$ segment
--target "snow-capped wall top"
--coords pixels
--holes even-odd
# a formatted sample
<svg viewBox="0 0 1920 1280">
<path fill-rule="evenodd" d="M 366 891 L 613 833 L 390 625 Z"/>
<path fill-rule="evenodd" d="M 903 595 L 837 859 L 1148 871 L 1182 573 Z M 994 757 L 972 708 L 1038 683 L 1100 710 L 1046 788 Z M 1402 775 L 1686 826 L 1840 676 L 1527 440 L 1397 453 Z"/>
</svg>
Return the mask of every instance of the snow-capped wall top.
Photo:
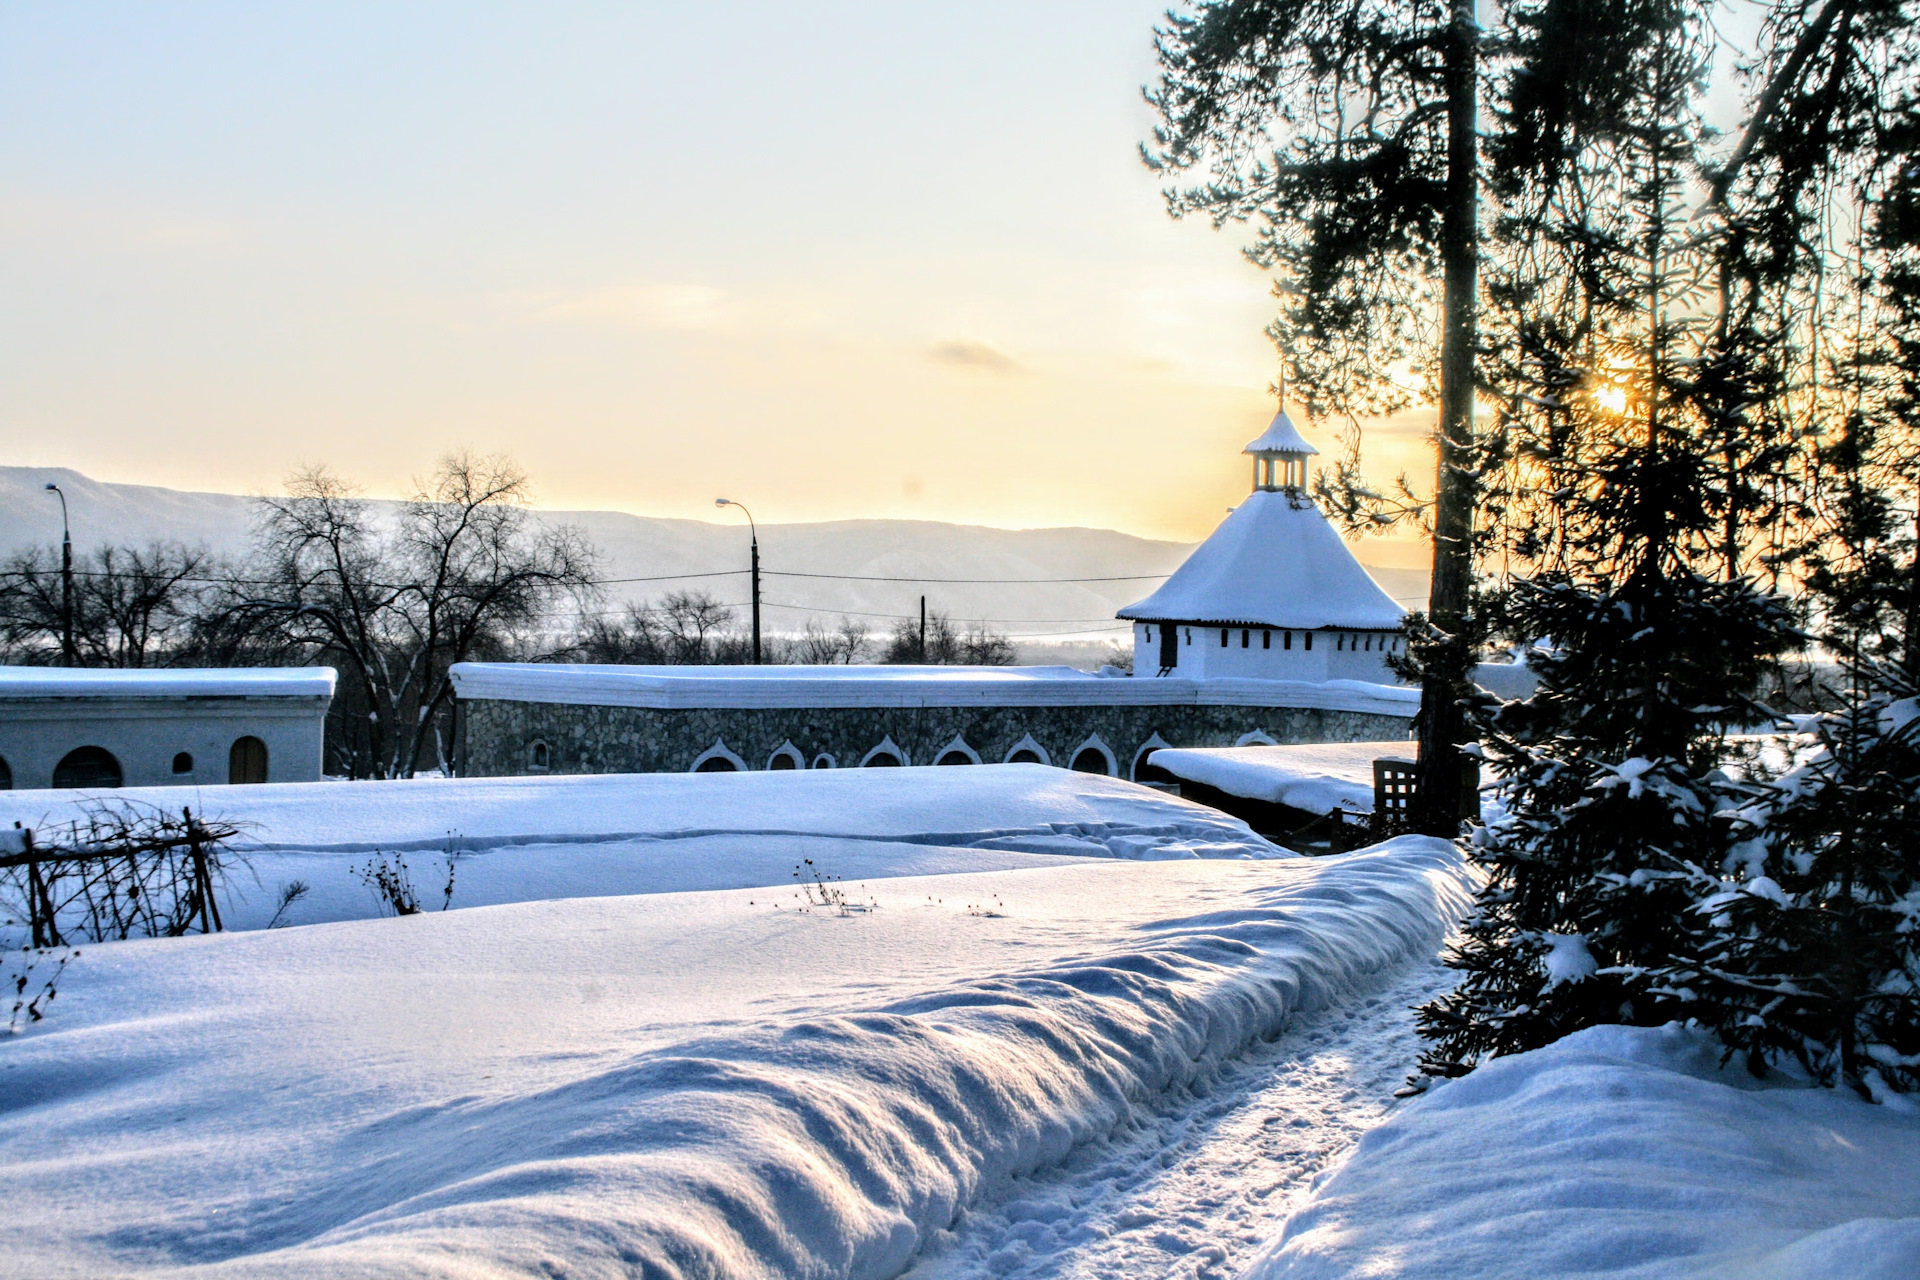
<svg viewBox="0 0 1920 1280">
<path fill-rule="evenodd" d="M 656 708 L 763 708 L 1144 705 L 1206 705 L 1315 708 L 1410 716 L 1417 707 L 1419 690 L 1348 680 L 1318 682 L 1258 679 L 1106 678 L 1064 667 L 782 666 L 632 666 L 577 664 L 460 663 L 450 669 L 457 696 L 464 699 Z"/>
<path fill-rule="evenodd" d="M 1318 450 L 1305 440 L 1282 408 L 1275 416 L 1263 434 L 1245 447 L 1242 454 L 1285 453 L 1294 453 L 1317 456 Z"/>
<path fill-rule="evenodd" d="M 1391 630 L 1399 628 L 1405 613 L 1369 576 L 1321 512 L 1307 498 L 1283 491 L 1255 490 L 1156 592 L 1117 613 L 1124 619 L 1321 629 Z"/>
<path fill-rule="evenodd" d="M 48 698 L 173 699 L 192 697 L 278 697 L 301 698 L 332 697 L 337 675 L 333 668 L 144 669 L 140 670 L 0 666 L 0 699 Z"/>
</svg>

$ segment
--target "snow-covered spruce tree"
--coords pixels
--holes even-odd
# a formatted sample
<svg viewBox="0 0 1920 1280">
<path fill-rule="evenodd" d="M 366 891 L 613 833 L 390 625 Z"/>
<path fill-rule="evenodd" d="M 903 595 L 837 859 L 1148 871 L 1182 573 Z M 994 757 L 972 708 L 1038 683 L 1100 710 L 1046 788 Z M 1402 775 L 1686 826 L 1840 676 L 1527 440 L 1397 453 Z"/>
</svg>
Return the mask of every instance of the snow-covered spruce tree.
<svg viewBox="0 0 1920 1280">
<path fill-rule="evenodd" d="M 1872 119 L 1875 144 L 1860 164 L 1841 168 L 1839 187 L 1862 216 L 1844 224 L 1827 249 L 1843 270 L 1801 305 L 1820 317 L 1823 340 L 1813 351 L 1821 377 L 1809 379 L 1812 416 L 1823 424 L 1811 469 L 1811 521 L 1799 569 L 1813 603 L 1818 638 L 1844 671 L 1842 708 L 1820 718 L 1815 746 L 1739 815 L 1746 836 L 1716 880 L 1702 879 L 1698 911 L 1708 918 L 1703 947 L 1673 967 L 1667 982 L 1693 995 L 1726 1045 L 1755 1068 L 1793 1059 L 1817 1078 L 1871 1094 L 1879 1087 L 1920 1089 L 1920 700 L 1920 307 L 1920 175 L 1910 161 L 1920 130 L 1914 99 L 1883 113 L 1864 97 L 1855 111 Z M 1913 81 L 1911 52 L 1874 68 L 1878 83 Z"/>
<path fill-rule="evenodd" d="M 1531 1049 L 1593 1023 L 1657 1024 L 1696 1013 L 1694 994 L 1661 980 L 1675 956 L 1693 951 L 1706 920 L 1694 908 L 1700 878 L 1721 868 L 1733 839 L 1723 792 L 1724 730 L 1762 715 L 1750 695 L 1771 663 L 1798 641 L 1788 604 L 1742 576 L 1751 529 L 1770 520 L 1771 468 L 1788 456 L 1760 411 L 1778 371 L 1716 307 L 1711 236 L 1690 216 L 1704 134 L 1697 116 L 1712 37 L 1702 9 L 1661 2 L 1570 9 L 1551 0 L 1525 0 L 1506 9 L 1503 42 L 1542 69 L 1511 84 L 1488 146 L 1504 206 L 1490 288 L 1490 380 L 1502 396 L 1486 505 L 1492 549 L 1510 569 L 1498 621 L 1513 637 L 1537 642 L 1538 691 L 1519 702 L 1481 704 L 1476 719 L 1497 779 L 1494 816 L 1472 835 L 1472 854 L 1489 876 L 1463 940 L 1448 959 L 1463 974 L 1459 989 L 1420 1010 L 1426 1074 L 1459 1075 L 1484 1057 Z M 1601 22 L 1608 56 L 1557 63 L 1537 47 L 1582 48 L 1569 23 Z"/>
</svg>

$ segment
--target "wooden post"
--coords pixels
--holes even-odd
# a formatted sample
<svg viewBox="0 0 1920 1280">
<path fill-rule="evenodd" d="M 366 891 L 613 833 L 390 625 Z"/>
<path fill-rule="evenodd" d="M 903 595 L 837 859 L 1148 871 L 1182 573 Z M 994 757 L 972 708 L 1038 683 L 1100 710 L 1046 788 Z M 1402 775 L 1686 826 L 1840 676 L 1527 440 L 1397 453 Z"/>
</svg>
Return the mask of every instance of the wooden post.
<svg viewBox="0 0 1920 1280">
<path fill-rule="evenodd" d="M 29 902 L 30 925 L 33 945 L 37 948 L 63 945 L 57 926 L 49 888 L 39 869 L 38 861 L 32 858 L 34 844 L 32 828 L 22 832 L 23 850 L 28 856 Z"/>
<path fill-rule="evenodd" d="M 195 882 L 200 896 L 200 913 L 203 933 L 222 931 L 222 927 L 214 897 L 209 868 L 204 846 L 204 833 L 192 817 L 190 808 L 183 808 L 188 834 L 188 842 L 193 864 Z"/>
</svg>

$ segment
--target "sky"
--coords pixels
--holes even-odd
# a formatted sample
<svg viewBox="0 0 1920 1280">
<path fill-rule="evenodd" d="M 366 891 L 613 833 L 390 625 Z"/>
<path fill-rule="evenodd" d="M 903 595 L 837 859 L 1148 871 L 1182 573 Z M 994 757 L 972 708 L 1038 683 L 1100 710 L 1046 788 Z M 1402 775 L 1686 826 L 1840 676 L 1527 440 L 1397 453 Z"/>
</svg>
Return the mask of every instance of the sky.
<svg viewBox="0 0 1920 1280">
<path fill-rule="evenodd" d="M 534 476 L 540 505 L 715 519 L 714 496 L 743 499 L 762 522 L 901 516 L 1017 527 L 1091 525 L 1180 540 L 1204 536 L 1248 487 L 1240 449 L 1272 415 L 1269 280 L 1239 255 L 1246 229 L 1170 221 L 1136 150 L 1153 123 L 1139 91 L 1153 76 L 1152 30 L 1165 0 L 772 4 L 716 0 L 687 4 L 0 4 L 0 455 L 15 465 L 70 465 L 100 480 L 270 493 L 296 464 L 322 462 L 381 496 L 399 495 L 451 447 L 508 452 Z M 1430 472 L 1416 417 L 1367 433 L 1378 469 Z"/>
</svg>

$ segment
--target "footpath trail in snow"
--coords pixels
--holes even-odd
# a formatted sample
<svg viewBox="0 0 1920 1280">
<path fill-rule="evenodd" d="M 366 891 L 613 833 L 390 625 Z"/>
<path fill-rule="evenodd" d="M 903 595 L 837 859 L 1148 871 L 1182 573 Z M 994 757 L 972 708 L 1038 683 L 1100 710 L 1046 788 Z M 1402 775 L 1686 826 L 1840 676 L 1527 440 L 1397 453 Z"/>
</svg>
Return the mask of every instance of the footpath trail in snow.
<svg viewBox="0 0 1920 1280">
<path fill-rule="evenodd" d="M 909 1271 L 905 1280 L 953 1280 L 989 1276 L 1046 1280 L 1124 1276 L 1134 1280 L 1234 1276 L 1276 1235 L 1286 1218 L 1365 1133 L 1385 1119 L 1418 1054 L 1412 1008 L 1447 989 L 1456 976 L 1435 958 L 1410 962 L 1373 988 L 1306 1016 L 1274 1041 L 1263 1044 L 1058 1166 L 1013 1183 L 998 1200 L 977 1209 Z"/>
</svg>

